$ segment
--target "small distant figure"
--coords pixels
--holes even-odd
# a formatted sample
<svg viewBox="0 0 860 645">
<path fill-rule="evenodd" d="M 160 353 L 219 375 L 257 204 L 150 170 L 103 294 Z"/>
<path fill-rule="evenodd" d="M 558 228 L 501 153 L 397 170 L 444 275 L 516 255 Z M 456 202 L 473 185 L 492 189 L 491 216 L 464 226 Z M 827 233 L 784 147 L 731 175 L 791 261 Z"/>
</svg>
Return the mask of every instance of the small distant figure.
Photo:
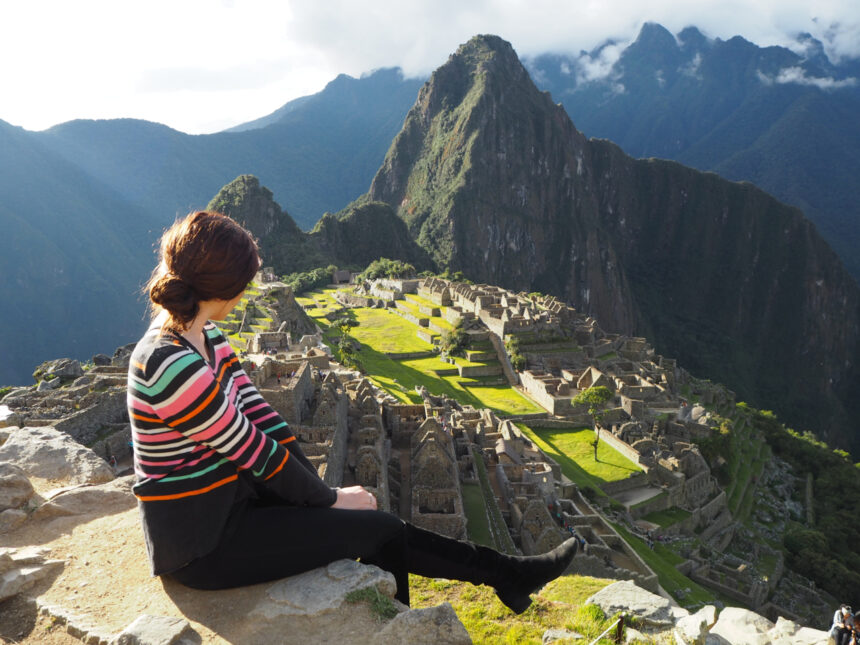
<svg viewBox="0 0 860 645">
<path fill-rule="evenodd" d="M 851 640 L 854 623 L 854 617 L 850 606 L 846 604 L 842 604 L 836 611 L 833 618 L 833 623 L 830 632 L 835 641 L 835 645 L 849 645 Z"/>
<path fill-rule="evenodd" d="M 278 385 L 282 384 L 281 383 L 281 375 L 279 372 L 276 376 Z"/>
<path fill-rule="evenodd" d="M 117 467 L 118 463 L 116 458 L 112 453 L 109 457 L 108 462 L 109 466 L 115 471 Z"/>
</svg>

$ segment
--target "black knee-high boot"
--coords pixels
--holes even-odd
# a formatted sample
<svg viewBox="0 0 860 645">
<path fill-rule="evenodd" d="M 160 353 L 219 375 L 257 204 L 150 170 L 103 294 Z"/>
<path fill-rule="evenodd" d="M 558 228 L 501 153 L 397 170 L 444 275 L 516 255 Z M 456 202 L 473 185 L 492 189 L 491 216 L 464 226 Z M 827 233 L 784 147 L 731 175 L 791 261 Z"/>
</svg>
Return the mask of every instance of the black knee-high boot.
<svg viewBox="0 0 860 645">
<path fill-rule="evenodd" d="M 410 605 L 409 595 L 408 566 L 407 551 L 408 553 L 407 532 L 408 523 L 403 522 L 404 529 L 382 545 L 372 557 L 361 557 L 363 563 L 375 565 L 391 573 L 395 577 L 396 588 L 395 599 L 408 606 Z"/>
<path fill-rule="evenodd" d="M 546 554 L 535 556 L 513 556 L 500 553 L 490 548 L 449 538 L 406 523 L 406 564 L 410 572 L 426 576 L 461 580 L 477 584 L 486 584 L 494 588 L 499 599 L 514 612 L 518 614 L 526 610 L 531 603 L 530 594 L 564 573 L 577 552 L 578 540 L 570 539 Z"/>
</svg>

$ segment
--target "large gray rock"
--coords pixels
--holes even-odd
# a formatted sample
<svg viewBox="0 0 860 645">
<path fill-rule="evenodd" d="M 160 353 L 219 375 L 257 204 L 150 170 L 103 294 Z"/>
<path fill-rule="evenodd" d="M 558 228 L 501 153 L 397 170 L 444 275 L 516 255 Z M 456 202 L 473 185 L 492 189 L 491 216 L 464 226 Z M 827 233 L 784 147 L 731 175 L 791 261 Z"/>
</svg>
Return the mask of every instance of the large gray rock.
<svg viewBox="0 0 860 645">
<path fill-rule="evenodd" d="M 705 645 L 707 637 L 709 633 L 709 628 L 716 622 L 716 608 L 712 605 L 707 605 L 694 614 L 679 619 L 676 624 L 676 630 L 687 645 Z"/>
<path fill-rule="evenodd" d="M 771 621 L 749 610 L 736 607 L 726 607 L 722 611 L 715 625 L 711 630 L 712 634 L 718 635 L 734 645 L 770 645 L 772 639 L 767 633 L 775 626 Z"/>
<path fill-rule="evenodd" d="M 124 511 L 136 506 L 136 499 L 131 492 L 134 476 L 129 476 L 99 485 L 80 485 L 59 489 L 48 494 L 49 499 L 32 513 L 33 520 L 40 520 L 63 516 L 94 514 L 99 515 L 106 515 Z"/>
<path fill-rule="evenodd" d="M 781 617 L 779 617 L 774 627 L 768 632 L 772 645 L 825 645 L 829 639 L 829 632 L 801 626 L 794 622 Z"/>
<path fill-rule="evenodd" d="M 83 375 L 83 370 L 78 360 L 67 358 L 62 358 L 44 362 L 35 369 L 34 373 L 34 377 L 46 380 L 54 378 L 58 378 L 62 380 L 70 380 Z"/>
<path fill-rule="evenodd" d="M 586 600 L 586 604 L 594 604 L 600 607 L 608 617 L 622 611 L 636 616 L 644 625 L 659 628 L 666 628 L 674 625 L 676 621 L 689 615 L 688 611 L 675 605 L 669 600 L 663 597 L 645 590 L 628 581 L 624 580 L 612 584 L 597 592 Z"/>
<path fill-rule="evenodd" d="M 470 642 L 469 636 L 449 605 L 412 611 L 392 598 L 396 588 L 393 575 L 376 567 L 349 560 L 340 560 L 306 573 L 281 580 L 268 586 L 259 601 L 248 612 L 249 619 L 230 634 L 232 641 L 250 645 L 265 645 L 283 641 L 283 635 L 289 633 L 293 643 L 347 643 L 358 645 L 409 643 L 465 644 Z M 393 619 L 387 619 L 377 614 L 367 601 L 350 602 L 346 599 L 350 593 L 373 587 L 389 599 L 397 614 Z"/>
<path fill-rule="evenodd" d="M 285 615 L 313 615 L 338 609 L 346 602 L 346 597 L 349 593 L 374 586 L 391 598 L 397 590 L 393 575 L 376 567 L 363 565 L 351 560 L 338 560 L 324 567 L 278 581 L 267 590 L 267 600 L 257 606 L 253 613 L 266 618 Z"/>
<path fill-rule="evenodd" d="M 14 426 L 20 426 L 22 422 L 22 418 L 20 414 L 10 409 L 7 405 L 0 405 L 0 428 L 4 428 Z M 0 445 L 6 439 L 4 438 L 0 438 Z"/>
<path fill-rule="evenodd" d="M 12 531 L 25 522 L 28 516 L 25 511 L 17 509 L 10 509 L 0 512 L 0 535 Z"/>
<path fill-rule="evenodd" d="M 24 591 L 49 575 L 58 571 L 64 566 L 64 562 L 56 560 L 46 560 L 49 550 L 42 548 L 29 547 L 21 549 L 0 548 L 0 603 Z"/>
<path fill-rule="evenodd" d="M 105 461 L 88 448 L 74 441 L 71 437 L 49 426 L 42 427 L 27 427 L 14 429 L 4 444 L 0 448 L 0 462 L 11 462 L 26 472 L 28 476 L 71 483 L 100 483 L 111 481 L 114 477 L 112 470 Z"/>
<path fill-rule="evenodd" d="M 0 461 L 0 512 L 10 509 L 17 509 L 28 500 L 32 496 L 34 491 L 33 487 L 25 473 L 22 469 L 12 463 Z"/>
<path fill-rule="evenodd" d="M 452 606 L 447 602 L 440 605 L 423 609 L 416 609 L 403 612 L 394 617 L 376 636 L 377 642 L 384 643 L 408 643 L 412 645 L 435 645 L 439 644 L 460 645 L 467 645 L 472 643 L 470 636 L 458 618 Z"/>
<path fill-rule="evenodd" d="M 42 392 L 57 389 L 61 384 L 61 378 L 56 377 L 52 379 L 44 380 L 40 381 L 36 389 L 38 392 Z"/>
<path fill-rule="evenodd" d="M 200 640 L 192 640 L 196 634 L 191 627 L 187 620 L 181 618 L 158 616 L 152 616 L 144 614 L 140 616 L 134 621 L 114 639 L 111 640 L 111 645 L 181 645 L 194 643 Z"/>
</svg>

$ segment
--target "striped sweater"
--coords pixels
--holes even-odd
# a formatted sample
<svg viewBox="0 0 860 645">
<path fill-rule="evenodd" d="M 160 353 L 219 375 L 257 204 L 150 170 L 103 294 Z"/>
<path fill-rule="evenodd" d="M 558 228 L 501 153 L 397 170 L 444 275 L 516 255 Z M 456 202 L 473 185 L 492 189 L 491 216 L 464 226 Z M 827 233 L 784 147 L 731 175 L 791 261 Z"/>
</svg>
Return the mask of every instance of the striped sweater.
<svg viewBox="0 0 860 645">
<path fill-rule="evenodd" d="M 228 526 L 228 519 L 234 506 L 252 497 L 273 496 L 291 505 L 331 506 L 336 498 L 336 492 L 324 484 L 295 441 L 285 421 L 263 399 L 249 379 L 223 335 L 211 322 L 204 328 L 211 364 L 183 337 L 150 329 L 137 345 L 131 357 L 128 380 L 128 407 L 134 447 L 134 465 L 137 482 L 132 489 L 138 500 L 153 575 L 168 573 L 214 550 Z"/>
</svg>

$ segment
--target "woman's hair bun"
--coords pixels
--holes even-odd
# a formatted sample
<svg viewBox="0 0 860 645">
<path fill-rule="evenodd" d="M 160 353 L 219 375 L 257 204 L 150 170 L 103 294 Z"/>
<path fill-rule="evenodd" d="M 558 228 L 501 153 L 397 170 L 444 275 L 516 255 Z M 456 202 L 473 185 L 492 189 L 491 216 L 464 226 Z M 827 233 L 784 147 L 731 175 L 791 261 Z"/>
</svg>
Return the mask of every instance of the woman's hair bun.
<svg viewBox="0 0 860 645">
<path fill-rule="evenodd" d="M 151 301 L 168 312 L 173 320 L 185 324 L 190 323 L 196 315 L 199 309 L 198 298 L 193 288 L 179 277 L 171 273 L 164 273 L 153 281 L 150 286 L 149 293 Z"/>
<path fill-rule="evenodd" d="M 199 303 L 214 300 L 230 301 L 245 289 L 261 265 L 256 243 L 252 235 L 240 225 L 223 214 L 204 211 L 197 211 L 174 223 L 162 236 L 160 243 L 160 261 L 145 289 L 153 303 L 169 313 L 167 325 L 175 329 L 185 331 L 200 311 Z"/>
</svg>

